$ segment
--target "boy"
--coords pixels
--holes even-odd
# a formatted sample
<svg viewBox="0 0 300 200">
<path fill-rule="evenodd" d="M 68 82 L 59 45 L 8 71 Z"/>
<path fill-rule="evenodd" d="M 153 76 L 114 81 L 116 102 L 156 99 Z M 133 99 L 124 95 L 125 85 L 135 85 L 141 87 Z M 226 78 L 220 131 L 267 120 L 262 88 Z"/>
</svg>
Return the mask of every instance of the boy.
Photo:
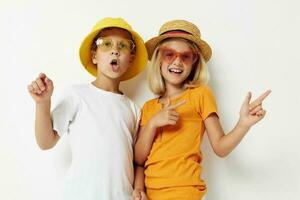
<svg viewBox="0 0 300 200">
<path fill-rule="evenodd" d="M 41 149 L 51 149 L 66 132 L 69 136 L 72 154 L 72 163 L 66 178 L 66 183 L 62 193 L 62 200 L 95 200 L 99 199 L 112 200 L 116 199 L 127 200 L 132 199 L 134 177 L 133 160 L 133 147 L 140 117 L 139 108 L 119 90 L 120 82 L 131 78 L 141 72 L 147 62 L 147 52 L 143 40 L 122 18 L 106 18 L 99 21 L 83 41 L 80 48 L 80 56 L 81 62 L 88 72 L 97 77 L 91 84 L 71 86 L 65 93 L 54 110 L 50 114 L 51 102 L 51 97 L 53 90 L 53 82 L 44 74 L 40 74 L 38 78 L 28 86 L 29 93 L 36 102 L 36 110 L 35 133 L 37 143 Z M 139 190 L 142 197 L 144 192 Z"/>
</svg>

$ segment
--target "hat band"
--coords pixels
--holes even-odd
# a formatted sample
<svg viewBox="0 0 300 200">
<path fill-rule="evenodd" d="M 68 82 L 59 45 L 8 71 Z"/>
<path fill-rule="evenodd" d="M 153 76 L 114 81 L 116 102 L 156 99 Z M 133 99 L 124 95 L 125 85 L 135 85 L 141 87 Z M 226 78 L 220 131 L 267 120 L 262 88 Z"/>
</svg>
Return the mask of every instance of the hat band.
<svg viewBox="0 0 300 200">
<path fill-rule="evenodd" d="M 170 30 L 172 31 L 168 31 L 161 34 L 162 35 L 168 34 L 173 35 L 178 34 L 189 35 L 193 35 L 191 33 L 181 30 Z"/>
</svg>

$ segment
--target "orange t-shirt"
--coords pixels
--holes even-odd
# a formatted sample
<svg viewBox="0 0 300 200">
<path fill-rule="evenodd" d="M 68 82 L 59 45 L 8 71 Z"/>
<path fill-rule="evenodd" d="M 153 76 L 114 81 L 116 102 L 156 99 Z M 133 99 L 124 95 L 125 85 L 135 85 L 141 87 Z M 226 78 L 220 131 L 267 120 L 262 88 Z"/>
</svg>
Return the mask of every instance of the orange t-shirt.
<svg viewBox="0 0 300 200">
<path fill-rule="evenodd" d="M 204 131 L 205 131 L 204 121 L 210 114 L 215 113 L 217 114 L 217 108 L 214 96 L 211 90 L 208 86 L 201 86 L 193 88 L 188 88 L 178 97 L 170 101 L 172 105 L 186 99 L 186 103 L 175 109 L 179 114 L 179 119 L 176 125 L 172 126 L 171 125 L 158 129 L 149 155 L 145 164 L 145 183 L 147 188 L 155 189 L 159 189 L 167 187 L 186 186 L 196 186 L 205 187 L 204 181 L 200 178 L 202 169 L 201 167 L 202 155 L 200 147 Z M 142 110 L 141 126 L 145 126 L 150 118 L 160 111 L 162 106 L 157 97 L 145 103 Z"/>
</svg>

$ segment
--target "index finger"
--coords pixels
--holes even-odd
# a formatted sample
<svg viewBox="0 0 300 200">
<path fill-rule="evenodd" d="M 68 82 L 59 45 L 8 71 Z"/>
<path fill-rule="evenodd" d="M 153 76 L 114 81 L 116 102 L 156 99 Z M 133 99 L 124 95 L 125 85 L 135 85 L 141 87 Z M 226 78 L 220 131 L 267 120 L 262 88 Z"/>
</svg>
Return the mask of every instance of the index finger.
<svg viewBox="0 0 300 200">
<path fill-rule="evenodd" d="M 250 104 L 253 105 L 255 106 L 261 104 L 264 99 L 271 93 L 271 90 L 268 90 L 265 92 Z"/>
<path fill-rule="evenodd" d="M 185 104 L 186 102 L 186 100 L 184 100 L 182 101 L 177 103 L 173 105 L 171 105 L 167 108 L 170 109 L 175 109 Z"/>
</svg>

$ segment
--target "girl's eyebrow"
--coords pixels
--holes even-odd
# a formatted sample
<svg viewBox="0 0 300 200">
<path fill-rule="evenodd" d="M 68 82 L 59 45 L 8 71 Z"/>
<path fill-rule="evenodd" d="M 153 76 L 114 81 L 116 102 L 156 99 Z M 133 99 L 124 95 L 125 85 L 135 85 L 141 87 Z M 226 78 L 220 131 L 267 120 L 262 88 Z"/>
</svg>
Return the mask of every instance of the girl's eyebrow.
<svg viewBox="0 0 300 200">
<path fill-rule="evenodd" d="M 184 54 L 182 53 L 186 53 L 195 52 L 193 50 L 189 50 L 180 52 L 172 48 L 163 46 L 161 47 L 162 49 L 171 50 L 177 53 Z"/>
</svg>

